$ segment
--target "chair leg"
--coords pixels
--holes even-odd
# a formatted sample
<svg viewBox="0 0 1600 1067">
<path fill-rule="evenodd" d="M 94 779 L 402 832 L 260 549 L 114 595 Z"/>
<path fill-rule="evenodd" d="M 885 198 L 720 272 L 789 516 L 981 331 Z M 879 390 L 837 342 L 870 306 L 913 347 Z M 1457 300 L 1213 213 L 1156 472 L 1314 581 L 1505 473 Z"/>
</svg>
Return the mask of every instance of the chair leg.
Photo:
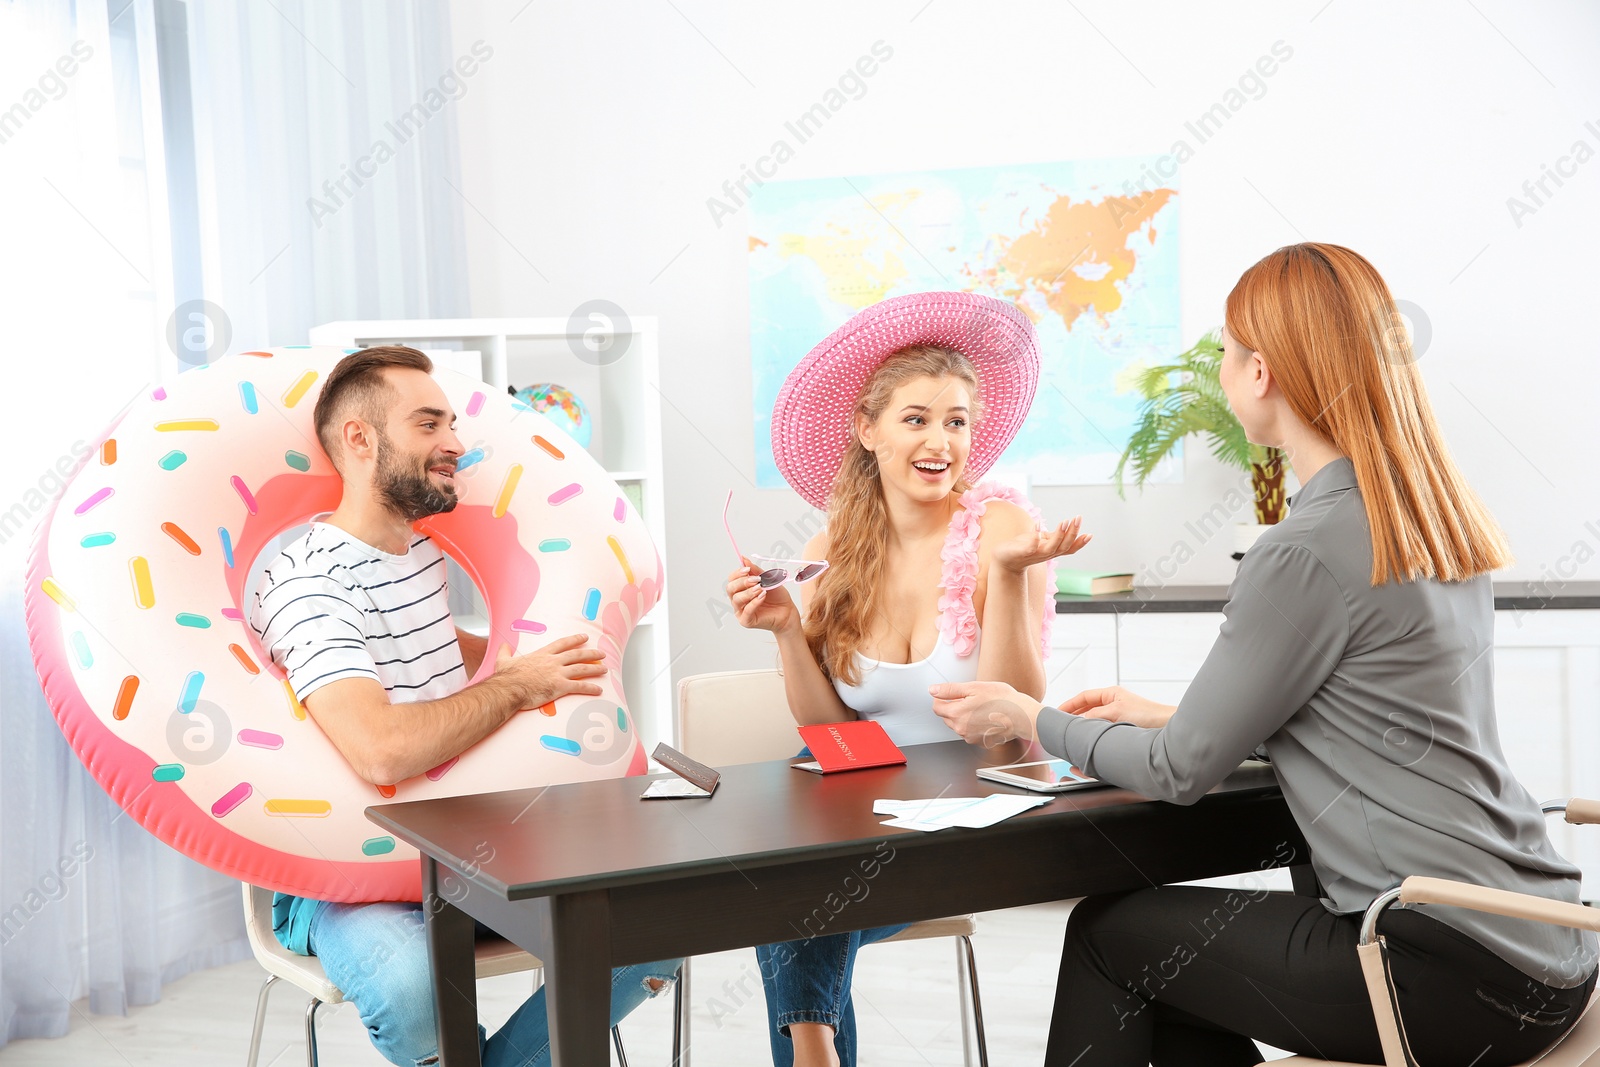
<svg viewBox="0 0 1600 1067">
<path fill-rule="evenodd" d="M 971 998 L 969 973 L 966 964 L 965 949 L 958 935 L 954 940 L 958 998 L 958 1007 L 961 1024 L 963 1063 L 964 1067 L 973 1067 L 974 1060 L 972 1026 L 969 1007 Z"/>
<path fill-rule="evenodd" d="M 318 1067 L 318 1057 L 315 1027 L 315 1017 L 317 1008 L 321 1005 L 321 1001 L 314 997 L 309 1000 L 305 1020 L 307 1048 L 307 1067 Z"/>
<path fill-rule="evenodd" d="M 687 1067 L 687 1060 L 685 1050 L 689 1026 L 690 999 L 687 990 L 689 979 L 689 961 L 687 957 L 680 965 L 675 986 L 673 1041 L 671 1067 Z"/>
<path fill-rule="evenodd" d="M 269 974 L 260 988 L 246 1067 L 257 1067 L 260 1047 L 269 995 L 272 986 L 280 977 L 274 974 Z"/>
<path fill-rule="evenodd" d="M 960 963 L 960 956 L 964 950 L 966 969 L 966 989 L 970 991 L 972 1024 L 978 1056 L 979 1067 L 988 1067 L 986 1039 L 977 969 L 970 936 L 962 935 L 957 938 L 960 946 L 958 953 L 958 967 Z M 965 1039 L 966 1027 L 966 1013 L 963 1011 L 963 1030 Z"/>
<path fill-rule="evenodd" d="M 627 1061 L 619 1027 L 613 1026 L 611 1029 L 611 1033 L 618 1058 L 621 1067 L 627 1067 Z"/>
</svg>

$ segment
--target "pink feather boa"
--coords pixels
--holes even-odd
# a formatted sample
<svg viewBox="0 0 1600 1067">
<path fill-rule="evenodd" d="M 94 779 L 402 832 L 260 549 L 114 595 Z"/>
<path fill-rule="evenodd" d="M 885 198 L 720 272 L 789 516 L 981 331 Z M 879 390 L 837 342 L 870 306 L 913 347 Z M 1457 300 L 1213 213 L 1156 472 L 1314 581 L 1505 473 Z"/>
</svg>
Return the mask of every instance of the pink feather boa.
<svg viewBox="0 0 1600 1067">
<path fill-rule="evenodd" d="M 978 578 L 981 520 L 989 500 L 1002 499 L 1023 508 L 1038 524 L 1042 524 L 1042 513 L 1023 494 L 1013 488 L 995 483 L 981 483 L 963 494 L 960 500 L 963 509 L 952 518 L 948 535 L 941 553 L 943 593 L 938 602 L 939 616 L 937 625 L 959 657 L 971 655 L 977 641 L 978 623 L 972 600 Z M 1054 595 L 1056 560 L 1047 562 L 1047 580 L 1050 591 L 1041 622 L 1041 651 L 1046 659 L 1050 653 L 1050 634 L 1055 605 Z"/>
</svg>

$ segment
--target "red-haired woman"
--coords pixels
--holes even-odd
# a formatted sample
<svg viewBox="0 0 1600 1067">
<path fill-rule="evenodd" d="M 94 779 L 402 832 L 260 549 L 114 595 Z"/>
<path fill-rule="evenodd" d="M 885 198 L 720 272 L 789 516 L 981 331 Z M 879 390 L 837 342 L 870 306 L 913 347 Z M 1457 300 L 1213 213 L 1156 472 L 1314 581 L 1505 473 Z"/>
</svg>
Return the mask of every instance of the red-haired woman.
<svg viewBox="0 0 1600 1067">
<path fill-rule="evenodd" d="M 900 746 L 958 739 L 933 711 L 930 684 L 991 678 L 1038 697 L 1045 689 L 1044 659 L 1053 607 L 1052 559 L 1083 547 L 1077 520 L 1041 531 L 1036 510 L 1014 490 L 979 482 L 1020 428 L 1038 383 L 1039 359 L 1031 322 L 1010 303 L 965 293 L 925 293 L 889 299 L 856 315 L 809 354 L 790 374 L 774 408 L 773 457 L 789 484 L 814 506 L 828 509 L 828 526 L 803 549 L 807 559 L 829 561 L 820 578 L 797 585 L 803 604 L 798 608 L 785 585 L 763 587 L 754 564 L 730 574 L 726 590 L 742 624 L 776 634 L 789 706 L 799 724 L 871 718 Z M 856 949 L 904 928 L 888 927 L 763 946 L 757 950 L 768 1004 L 774 1061 L 779 1067 L 853 1063 L 855 1038 L 849 981 Z"/>
<path fill-rule="evenodd" d="M 1256 1039 L 1309 1056 L 1363 1063 L 1383 1063 L 1383 1051 L 1355 947 L 1364 909 L 1408 875 L 1429 875 L 1576 903 L 1580 872 L 1553 850 L 1537 803 L 1509 772 L 1493 713 L 1491 572 L 1511 562 L 1506 539 L 1448 455 L 1389 289 L 1370 263 L 1345 247 L 1311 243 L 1281 248 L 1248 269 L 1227 298 L 1220 382 L 1250 441 L 1284 449 L 1301 485 L 1290 514 L 1244 554 L 1215 647 L 1175 709 L 1115 688 L 1085 692 L 1051 709 L 999 682 L 936 686 L 937 712 L 968 739 L 995 736 L 997 716 L 1008 711 L 1015 731 L 1099 778 L 1155 798 L 1191 804 L 1264 743 L 1326 896 L 1177 886 L 1085 898 L 1069 917 L 1046 1062 L 1061 1065 L 1257 1064 Z M 1416 1061 L 1494 1067 L 1532 1059 L 1574 1025 L 1595 984 L 1596 944 L 1592 933 L 1458 908 L 1422 906 L 1390 910 L 1383 921 L 1397 1005 Z"/>
</svg>

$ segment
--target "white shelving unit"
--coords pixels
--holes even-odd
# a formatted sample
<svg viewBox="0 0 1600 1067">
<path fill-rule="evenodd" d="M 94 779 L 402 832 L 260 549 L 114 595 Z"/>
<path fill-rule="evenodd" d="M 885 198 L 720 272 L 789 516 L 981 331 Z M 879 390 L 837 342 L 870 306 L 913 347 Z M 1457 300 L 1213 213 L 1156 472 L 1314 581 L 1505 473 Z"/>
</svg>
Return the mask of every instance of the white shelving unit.
<svg viewBox="0 0 1600 1067">
<path fill-rule="evenodd" d="M 351 348 L 403 343 L 427 352 L 436 362 L 478 377 L 499 392 L 543 382 L 557 382 L 584 399 L 594 425 L 589 450 L 634 501 L 666 565 L 657 320 L 649 317 L 636 319 L 614 337 L 613 346 L 624 346 L 619 356 L 614 348 L 599 359 L 578 357 L 585 334 L 564 318 L 483 318 L 343 321 L 324 324 L 310 330 L 311 345 Z M 648 753 L 660 739 L 674 744 L 666 594 L 638 626 L 624 654 L 623 685 Z M 451 561 L 452 609 L 464 631 L 488 633 L 484 604 L 464 572 Z"/>
</svg>

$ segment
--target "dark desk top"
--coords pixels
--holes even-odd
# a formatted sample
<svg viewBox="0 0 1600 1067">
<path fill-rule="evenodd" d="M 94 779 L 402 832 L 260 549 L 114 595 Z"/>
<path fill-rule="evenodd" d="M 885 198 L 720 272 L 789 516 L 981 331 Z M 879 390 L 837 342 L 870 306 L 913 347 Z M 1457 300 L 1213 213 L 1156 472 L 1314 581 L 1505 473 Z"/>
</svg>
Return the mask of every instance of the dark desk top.
<svg viewBox="0 0 1600 1067">
<path fill-rule="evenodd" d="M 991 752 L 956 741 L 906 748 L 907 765 L 822 776 L 792 769 L 789 760 L 724 767 L 718 791 L 710 798 L 641 801 L 639 796 L 653 775 L 373 806 L 365 810 L 371 821 L 511 901 L 579 890 L 603 889 L 743 868 L 848 855 L 889 838 L 896 850 L 914 848 L 950 834 L 1007 834 L 1039 830 L 1042 821 L 1080 819 L 1085 811 L 1099 811 L 1108 826 L 1124 808 L 1129 814 L 1157 803 L 1113 787 L 1054 795 L 1049 803 L 982 831 L 951 829 L 930 833 L 883 826 L 871 809 L 877 798 L 913 799 L 1025 792 L 976 778 L 979 765 L 1015 761 L 1012 751 Z M 1238 770 L 1212 793 L 1258 794 L 1278 789 L 1270 768 L 1258 765 Z"/>
<path fill-rule="evenodd" d="M 1059 614 L 1083 613 L 1192 612 L 1221 612 L 1227 601 L 1228 586 L 1223 585 L 1159 585 L 1137 588 L 1130 592 L 1089 597 L 1057 594 L 1055 611 Z M 1600 581 L 1559 582 L 1523 581 L 1493 582 L 1495 610 L 1600 609 Z"/>
</svg>

